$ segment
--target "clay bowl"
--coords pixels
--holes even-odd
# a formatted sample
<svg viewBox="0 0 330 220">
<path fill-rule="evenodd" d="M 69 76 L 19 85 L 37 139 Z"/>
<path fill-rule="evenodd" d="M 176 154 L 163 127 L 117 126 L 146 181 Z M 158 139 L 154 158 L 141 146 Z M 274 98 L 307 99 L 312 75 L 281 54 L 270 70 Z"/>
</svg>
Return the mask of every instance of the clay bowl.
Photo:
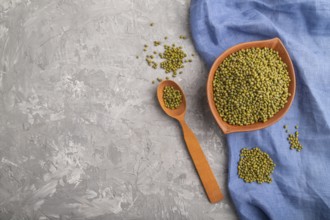
<svg viewBox="0 0 330 220">
<path fill-rule="evenodd" d="M 218 57 L 213 64 L 210 70 L 207 82 L 207 96 L 209 105 L 212 113 L 217 123 L 225 135 L 226 134 L 237 132 L 244 132 L 257 130 L 265 128 L 272 125 L 281 119 L 288 111 L 293 101 L 295 94 L 296 86 L 296 82 L 293 64 L 287 51 L 283 44 L 279 38 L 274 38 L 269 40 L 248 42 L 239 44 L 232 47 L 227 50 Z M 288 99 L 288 101 L 284 107 L 271 118 L 264 122 L 259 122 L 249 125 L 241 126 L 231 125 L 222 120 L 221 116 L 218 114 L 213 98 L 213 87 L 212 83 L 214 78 L 215 73 L 218 67 L 226 57 L 235 52 L 242 49 L 252 48 L 257 47 L 262 48 L 266 47 L 271 48 L 279 52 L 279 55 L 288 67 L 289 76 L 291 80 L 289 87 L 289 91 L 291 95 Z"/>
</svg>

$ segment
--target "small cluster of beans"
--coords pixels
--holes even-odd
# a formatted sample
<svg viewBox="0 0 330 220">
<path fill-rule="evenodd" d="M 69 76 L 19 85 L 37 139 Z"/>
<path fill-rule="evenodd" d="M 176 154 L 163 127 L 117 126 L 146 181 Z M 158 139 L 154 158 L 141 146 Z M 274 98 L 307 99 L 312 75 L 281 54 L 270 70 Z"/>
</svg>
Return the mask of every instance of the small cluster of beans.
<svg viewBox="0 0 330 220">
<path fill-rule="evenodd" d="M 162 69 L 164 69 L 166 74 L 167 74 L 171 73 L 173 78 L 175 78 L 178 74 L 182 74 L 183 72 L 178 70 L 184 68 L 184 63 L 192 62 L 192 59 L 187 59 L 187 54 L 183 49 L 181 46 L 177 46 L 174 44 L 170 45 L 166 44 L 164 44 L 163 49 L 165 49 L 161 52 L 158 52 L 155 50 L 151 52 L 151 54 L 146 55 L 145 59 L 147 63 L 151 68 L 156 69 L 159 67 Z M 163 43 L 160 41 L 154 41 L 152 46 L 157 47 L 159 46 Z M 150 51 L 149 46 L 145 43 L 143 50 L 145 52 Z M 180 35 L 179 38 L 183 40 L 187 40 L 187 37 L 183 35 Z M 156 80 L 160 83 L 163 79 L 159 77 Z M 159 63 L 155 60 L 158 58 L 162 59 Z M 165 41 L 169 38 L 165 35 L 164 39 Z M 155 23 L 150 23 L 150 26 L 153 27 Z M 167 81 L 169 78 L 167 75 L 165 78 Z M 154 85 L 155 81 L 155 80 L 151 81 Z M 195 54 L 191 54 L 192 58 Z M 139 59 L 139 56 L 136 56 L 137 59 Z"/>
<path fill-rule="evenodd" d="M 164 51 L 160 56 L 160 58 L 165 59 L 165 61 L 161 62 L 160 67 L 165 70 L 165 73 L 172 73 L 172 77 L 176 77 L 178 69 L 184 68 L 184 62 L 192 62 L 192 60 L 191 59 L 187 60 L 184 60 L 187 55 L 184 51 L 183 51 L 181 46 L 177 47 L 176 47 L 174 43 L 172 46 L 164 45 Z"/>
<path fill-rule="evenodd" d="M 227 57 L 221 64 L 216 71 L 213 81 L 214 102 L 219 114 L 225 122 L 234 125 L 247 125 L 259 122 L 265 122 L 276 114 L 287 102 L 289 95 L 290 97 L 289 88 L 290 78 L 288 73 L 287 66 L 281 59 L 277 51 L 270 48 L 250 48 L 240 50 Z"/>
<path fill-rule="evenodd" d="M 163 99 L 166 107 L 173 110 L 178 108 L 181 105 L 182 101 L 182 95 L 180 91 L 180 90 L 175 89 L 173 86 L 165 86 L 163 92 Z"/>
<path fill-rule="evenodd" d="M 299 138 L 298 126 L 296 124 L 295 128 L 296 130 L 294 134 L 289 134 L 287 140 L 288 138 L 289 145 L 290 143 L 290 148 L 291 150 L 296 149 L 296 151 L 300 152 L 303 148 L 302 144 L 300 143 Z M 290 131 L 287 128 L 287 124 L 286 126 L 285 124 L 284 129 L 286 129 L 287 134 Z"/>
<path fill-rule="evenodd" d="M 245 181 L 247 183 L 256 182 L 260 184 L 266 182 L 266 183 L 270 183 L 272 182 L 272 178 L 270 176 L 274 170 L 274 169 L 276 165 L 267 153 L 263 152 L 260 148 L 256 147 L 251 149 L 244 148 L 241 150 L 239 163 L 238 164 L 238 173 L 239 177 Z"/>
</svg>

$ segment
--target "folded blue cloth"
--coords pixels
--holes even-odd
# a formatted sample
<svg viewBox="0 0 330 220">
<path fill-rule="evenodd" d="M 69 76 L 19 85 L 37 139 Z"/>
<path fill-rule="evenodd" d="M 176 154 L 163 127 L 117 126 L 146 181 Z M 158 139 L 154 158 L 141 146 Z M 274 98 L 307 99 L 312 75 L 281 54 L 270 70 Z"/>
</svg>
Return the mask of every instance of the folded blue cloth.
<svg viewBox="0 0 330 220">
<path fill-rule="evenodd" d="M 213 62 L 223 51 L 236 44 L 248 41 L 268 39 L 278 37 L 283 41 L 294 63 L 297 80 L 297 92 L 292 107 L 284 118 L 274 125 L 265 129 L 253 132 L 227 134 L 227 139 L 229 150 L 229 191 L 237 212 L 241 219 L 275 219 L 288 220 L 330 219 L 330 105 L 330 1 L 300 0 L 283 0 L 279 1 L 271 0 L 192 0 L 190 10 L 190 22 L 191 30 L 196 49 L 208 65 L 210 67 Z M 277 166 L 272 176 L 273 182 L 269 184 L 246 183 L 237 176 L 237 164 L 242 147 L 259 147 L 270 155 Z M 290 150 L 283 127 L 286 123 L 292 133 L 295 125 L 299 125 L 300 141 L 304 147 L 301 152 Z"/>
</svg>

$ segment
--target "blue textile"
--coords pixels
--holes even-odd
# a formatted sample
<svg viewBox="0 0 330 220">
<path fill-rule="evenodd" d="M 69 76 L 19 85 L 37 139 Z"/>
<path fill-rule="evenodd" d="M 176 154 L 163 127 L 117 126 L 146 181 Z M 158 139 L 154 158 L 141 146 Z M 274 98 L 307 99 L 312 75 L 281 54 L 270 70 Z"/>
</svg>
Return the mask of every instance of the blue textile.
<svg viewBox="0 0 330 220">
<path fill-rule="evenodd" d="M 190 22 L 191 30 L 196 49 L 210 68 L 212 63 L 223 51 L 236 44 L 249 41 L 268 39 L 279 37 L 287 48 L 294 64 L 297 80 L 297 92 L 292 107 L 284 118 L 274 125 L 265 129 L 253 132 L 227 134 L 227 139 L 229 150 L 229 191 L 240 219 L 264 219 L 299 220 L 330 219 L 330 105 L 330 1 L 300 0 L 227 0 L 192 0 L 190 10 Z M 244 183 L 237 175 L 237 165 L 241 148 L 258 146 L 264 151 L 268 153 L 277 165 L 272 176 L 273 180 L 271 184 Z M 292 133 L 295 125 L 299 125 L 300 140 L 304 147 L 301 152 L 290 150 L 283 127 L 286 123 Z"/>
</svg>

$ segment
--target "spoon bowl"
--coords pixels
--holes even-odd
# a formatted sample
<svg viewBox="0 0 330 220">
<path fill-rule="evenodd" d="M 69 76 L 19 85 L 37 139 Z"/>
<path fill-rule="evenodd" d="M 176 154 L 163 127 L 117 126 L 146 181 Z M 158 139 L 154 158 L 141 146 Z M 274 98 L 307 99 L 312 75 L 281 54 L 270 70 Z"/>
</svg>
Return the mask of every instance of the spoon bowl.
<svg viewBox="0 0 330 220">
<path fill-rule="evenodd" d="M 186 100 L 183 91 L 178 84 L 173 81 L 169 80 L 165 80 L 167 81 L 163 81 L 158 85 L 157 92 L 157 97 L 159 101 L 160 105 L 166 114 L 173 118 L 177 119 L 180 118 L 184 118 L 184 116 L 186 112 Z M 182 102 L 179 108 L 173 110 L 166 107 L 163 98 L 163 91 L 165 86 L 171 86 L 175 88 L 173 89 L 179 90 L 182 95 Z"/>
<path fill-rule="evenodd" d="M 223 53 L 216 59 L 211 68 L 209 74 L 207 82 L 207 96 L 209 105 L 212 113 L 218 125 L 225 135 L 226 134 L 237 132 L 241 132 L 252 131 L 262 129 L 272 125 L 281 119 L 288 111 L 293 101 L 295 94 L 296 86 L 296 82 L 294 68 L 290 57 L 286 49 L 283 44 L 279 38 L 273 38 L 273 39 L 261 41 L 248 42 L 236 45 L 230 48 Z M 215 73 L 217 69 L 221 64 L 223 60 L 233 53 L 242 49 L 255 48 L 263 48 L 266 47 L 271 48 L 278 52 L 283 62 L 287 65 L 287 69 L 290 77 L 289 91 L 290 95 L 284 107 L 277 112 L 273 117 L 269 119 L 265 122 L 258 122 L 253 124 L 242 126 L 232 125 L 224 121 L 219 114 L 217 110 L 214 102 L 213 85 L 213 81 Z"/>
</svg>

